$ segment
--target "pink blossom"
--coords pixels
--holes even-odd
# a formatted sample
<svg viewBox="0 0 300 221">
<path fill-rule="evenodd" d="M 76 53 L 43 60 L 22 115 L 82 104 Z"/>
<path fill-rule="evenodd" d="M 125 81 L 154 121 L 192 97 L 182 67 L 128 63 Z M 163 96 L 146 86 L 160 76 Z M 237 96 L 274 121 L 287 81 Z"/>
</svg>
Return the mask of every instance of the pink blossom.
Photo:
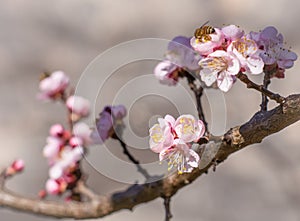
<svg viewBox="0 0 300 221">
<path fill-rule="evenodd" d="M 72 113 L 81 116 L 79 117 L 83 117 L 88 115 L 90 110 L 90 102 L 86 99 L 82 97 L 78 96 L 71 96 L 67 99 L 66 104 L 67 106 Z"/>
<path fill-rule="evenodd" d="M 199 138 L 203 136 L 205 129 L 203 122 L 195 119 L 192 115 L 181 115 L 176 121 L 171 115 L 166 115 L 165 118 L 159 118 L 158 121 L 159 123 L 154 125 L 149 131 L 150 135 L 150 141 L 149 139 L 150 149 L 153 151 L 160 154 L 160 161 L 167 159 L 169 165 L 168 170 L 172 169 L 173 167 L 177 167 L 178 173 L 191 172 L 193 168 L 198 167 L 199 159 L 198 154 L 191 149 L 192 142 L 197 142 Z"/>
<path fill-rule="evenodd" d="M 46 183 L 46 189 L 47 193 L 53 195 L 57 195 L 64 192 L 66 190 L 67 184 L 64 180 L 60 179 L 59 180 L 57 179 L 58 180 L 52 179 L 48 179 Z"/>
<path fill-rule="evenodd" d="M 166 115 L 164 119 L 160 118 L 158 120 L 159 124 L 155 124 L 149 131 L 150 135 L 150 142 L 149 140 L 150 147 L 153 152 L 159 153 L 165 149 L 166 149 L 172 146 L 174 142 L 174 136 L 172 133 L 172 127 L 173 129 L 175 123 L 175 119 L 171 116 L 170 115 Z"/>
<path fill-rule="evenodd" d="M 190 43 L 193 48 L 200 53 L 200 55 L 206 56 L 213 52 L 214 51 L 222 45 L 224 41 L 224 36 L 221 30 L 217 28 L 214 28 L 215 32 L 211 34 L 208 35 L 208 39 L 200 40 L 194 37 L 191 38 L 191 42 Z"/>
<path fill-rule="evenodd" d="M 185 143 L 193 142 L 197 142 L 201 136 L 203 136 L 205 129 L 203 122 L 201 120 L 197 120 L 191 115 L 182 115 L 175 120 L 174 128 L 176 133 L 179 139 Z"/>
<path fill-rule="evenodd" d="M 63 176 L 65 170 L 70 167 L 74 166 L 78 161 L 82 159 L 83 149 L 82 147 L 78 146 L 74 148 L 68 147 L 70 146 L 65 146 L 63 150 L 60 153 L 60 158 L 56 160 L 55 164 L 50 168 L 49 173 L 50 178 L 55 179 L 57 179 Z"/>
<path fill-rule="evenodd" d="M 94 143 L 98 143 L 101 144 L 110 137 L 112 137 L 121 131 L 124 126 L 123 122 L 123 118 L 125 117 L 127 113 L 126 108 L 122 105 L 119 105 L 115 106 L 108 106 L 104 107 L 103 111 L 98 115 L 100 115 L 98 119 L 96 119 L 96 129 L 92 132 L 91 137 Z"/>
<path fill-rule="evenodd" d="M 208 55 L 208 57 L 203 59 L 199 62 L 199 64 L 202 68 L 200 71 L 201 80 L 205 82 L 207 86 L 211 86 L 216 80 L 218 85 L 218 86 L 222 91 L 226 92 L 231 88 L 233 84 L 235 79 L 234 75 L 238 74 L 240 70 L 240 63 L 238 59 L 233 55 L 227 52 L 220 50 L 218 50 Z"/>
<path fill-rule="evenodd" d="M 231 43 L 228 47 L 227 51 L 232 52 L 238 59 L 242 68 L 246 71 L 252 74 L 261 74 L 263 71 L 264 63 L 260 56 L 259 57 L 259 52 L 258 47 L 254 41 L 244 36 L 243 38 L 237 39 Z"/>
<path fill-rule="evenodd" d="M 190 44 L 190 39 L 192 38 L 182 36 L 178 36 L 174 38 L 173 38 L 171 42 L 168 45 L 168 49 L 166 53 L 166 59 L 177 65 L 178 67 L 185 68 L 189 70 L 195 70 L 199 69 L 199 67 L 198 63 L 201 58 L 201 56 L 192 48 Z"/>
<path fill-rule="evenodd" d="M 179 140 L 174 141 L 177 144 L 160 152 L 159 157 L 160 161 L 167 160 L 168 162 L 168 168 L 169 172 L 173 168 L 177 168 L 179 174 L 192 172 L 193 169 L 198 167 L 200 159 L 199 155 L 187 145 Z"/>
<path fill-rule="evenodd" d="M 260 51 L 260 55 L 263 60 L 265 64 L 267 69 L 271 69 L 266 66 L 271 65 L 274 72 L 273 76 L 280 77 L 280 78 L 284 76 L 284 70 L 292 67 L 297 57 L 295 53 L 284 47 L 283 39 L 283 35 L 279 33 L 275 27 L 269 26 L 259 33 L 255 32 L 251 32 L 249 35 L 249 38 L 253 39 L 259 47 Z M 277 69 L 274 69 L 274 64 L 277 65 Z"/>
<path fill-rule="evenodd" d="M 87 145 L 86 146 L 92 143 L 91 135 L 92 131 L 88 125 L 86 123 L 82 122 L 77 122 L 73 127 L 73 133 L 75 137 L 80 138 L 83 142 L 82 146 L 83 145 Z"/>
<path fill-rule="evenodd" d="M 60 124 L 56 124 L 52 125 L 49 131 L 50 135 L 54 137 L 59 137 L 63 136 L 64 131 L 64 127 Z"/>
<path fill-rule="evenodd" d="M 50 99 L 54 99 L 59 95 L 63 93 L 69 84 L 69 78 L 66 76 L 64 72 L 60 71 L 56 71 L 51 74 L 51 75 L 40 81 L 39 88 L 41 92 L 38 97 L 41 99 L 45 100 Z"/>
<path fill-rule="evenodd" d="M 244 36 L 244 31 L 239 28 L 235 25 L 230 25 L 223 27 L 221 30 L 227 42 L 227 44 L 229 44 L 233 41 L 237 40 Z"/>
<path fill-rule="evenodd" d="M 179 70 L 177 65 L 168 60 L 165 60 L 161 62 L 155 67 L 154 72 L 155 77 L 160 81 L 160 83 L 170 86 L 175 86 L 177 83 L 179 79 Z"/>
<path fill-rule="evenodd" d="M 127 113 L 126 108 L 122 105 L 118 105 L 114 106 L 108 106 L 104 108 L 106 112 L 111 112 L 111 114 L 114 120 L 121 120 L 125 117 Z"/>
<path fill-rule="evenodd" d="M 62 146 L 64 141 L 62 139 L 55 137 L 54 137 L 51 136 L 47 138 L 47 143 L 43 150 L 43 153 L 44 157 L 48 158 L 50 164 L 52 164 L 55 159 L 57 158 L 60 151 L 61 146 Z"/>
</svg>

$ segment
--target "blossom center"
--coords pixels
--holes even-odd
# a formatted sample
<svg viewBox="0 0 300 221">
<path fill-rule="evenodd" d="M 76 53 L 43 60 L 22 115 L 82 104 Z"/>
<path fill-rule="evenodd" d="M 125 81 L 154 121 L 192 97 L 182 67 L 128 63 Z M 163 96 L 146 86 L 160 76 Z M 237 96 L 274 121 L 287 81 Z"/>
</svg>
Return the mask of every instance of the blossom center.
<svg viewBox="0 0 300 221">
<path fill-rule="evenodd" d="M 193 134 L 194 132 L 194 128 L 195 127 L 191 126 L 195 124 L 195 121 L 192 119 L 186 118 L 182 118 L 181 117 L 180 122 L 183 126 L 182 129 L 182 133 L 185 134 Z"/>
<path fill-rule="evenodd" d="M 257 49 L 256 44 L 253 40 L 244 38 L 242 39 L 241 39 L 235 42 L 233 42 L 234 48 L 236 48 L 236 49 L 239 53 L 243 55 L 243 57 L 249 57 L 249 51 L 256 51 Z"/>
<path fill-rule="evenodd" d="M 219 72 L 226 70 L 228 67 L 228 60 L 227 62 L 226 58 L 222 57 L 215 57 L 211 59 L 206 62 L 200 63 L 200 65 L 202 68 L 206 68 Z"/>
<path fill-rule="evenodd" d="M 168 171 L 170 171 L 173 167 L 178 168 L 178 174 L 182 174 L 187 168 L 185 166 L 185 158 L 181 151 L 174 151 L 174 149 L 172 148 L 169 150 L 167 151 L 173 152 L 169 155 L 168 162 Z"/>
<path fill-rule="evenodd" d="M 162 142 L 164 138 L 163 137 L 162 131 L 159 125 L 157 123 L 157 126 L 153 129 L 153 133 L 151 135 L 152 140 L 156 143 L 158 143 Z"/>
</svg>

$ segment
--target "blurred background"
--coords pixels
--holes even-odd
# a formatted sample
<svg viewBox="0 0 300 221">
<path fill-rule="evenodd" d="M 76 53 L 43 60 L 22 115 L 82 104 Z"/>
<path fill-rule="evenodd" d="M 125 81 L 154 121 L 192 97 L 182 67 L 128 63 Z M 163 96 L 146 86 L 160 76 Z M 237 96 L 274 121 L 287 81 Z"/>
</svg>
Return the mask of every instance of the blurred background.
<svg viewBox="0 0 300 221">
<path fill-rule="evenodd" d="M 96 56 L 119 43 L 140 38 L 152 38 L 171 39 L 177 35 L 192 35 L 194 29 L 209 20 L 211 25 L 236 24 L 247 31 L 258 31 L 269 25 L 274 25 L 285 36 L 287 47 L 291 46 L 293 51 L 300 55 L 299 28 L 300 16 L 299 12 L 300 2 L 296 0 L 259 1 L 229 0 L 149 1 L 126 0 L 122 1 L 96 0 L 56 0 L 50 1 L 18 0 L 12 1 L 2 0 L 0 10 L 0 134 L 1 146 L 0 167 L 8 166 L 15 158 L 23 158 L 26 163 L 25 173 L 17 176 L 7 183 L 9 188 L 28 196 L 35 197 L 38 191 L 44 187 L 48 171 L 47 163 L 41 154 L 50 125 L 59 122 L 65 122 L 65 113 L 60 105 L 51 103 L 44 104 L 36 100 L 39 76 L 42 71 L 64 70 L 71 78 L 74 86 L 88 65 Z M 172 199 L 173 220 L 234 221 L 262 220 L 267 221 L 298 221 L 300 217 L 300 160 L 299 137 L 300 123 L 296 123 L 282 131 L 267 138 L 261 144 L 253 145 L 233 155 L 224 163 L 220 165 L 215 173 L 211 172 L 199 178 L 191 185 L 179 191 Z M 247 121 L 259 109 L 260 95 L 254 91 L 246 90 L 239 81 L 225 96 L 227 108 L 227 129 Z M 151 116 L 172 113 L 176 115 L 176 109 L 170 101 L 156 97 L 140 99 L 130 110 L 129 120 L 132 131 L 142 137 L 146 137 Z M 148 62 L 126 66 L 115 75 L 108 84 L 103 102 L 94 106 L 100 111 L 107 101 L 113 99 L 118 90 L 128 79 L 141 73 L 151 73 L 157 62 Z M 122 211 L 101 219 L 106 221 L 127 220 L 163 220 L 164 212 L 161 198 L 149 203 L 137 206 L 133 212 Z M 98 193 L 105 194 L 122 189 L 128 185 L 100 174 L 85 161 L 84 166 L 90 176 L 89 183 Z M 284 95 L 300 92 L 299 81 L 300 64 L 297 60 L 293 69 L 286 71 L 286 78 L 282 80 L 274 79 L 270 88 Z M 54 219 L 16 212 L 6 209 L 0 209 L 1 220 L 45 221 Z M 157 156 L 144 149 L 132 151 L 145 162 L 156 160 Z M 115 156 L 126 159 L 120 152 L 116 142 L 110 141 L 111 151 Z M 107 75 L 99 71 L 99 78 Z"/>
</svg>

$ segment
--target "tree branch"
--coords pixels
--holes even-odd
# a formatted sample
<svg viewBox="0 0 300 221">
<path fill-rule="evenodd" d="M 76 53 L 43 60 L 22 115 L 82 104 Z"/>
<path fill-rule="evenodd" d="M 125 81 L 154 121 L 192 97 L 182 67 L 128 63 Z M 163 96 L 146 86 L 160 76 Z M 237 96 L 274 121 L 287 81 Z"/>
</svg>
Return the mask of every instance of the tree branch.
<svg viewBox="0 0 300 221">
<path fill-rule="evenodd" d="M 276 102 L 281 104 L 284 103 L 285 100 L 286 99 L 278 94 L 275 94 L 267 89 L 262 85 L 258 85 L 253 82 L 249 79 L 247 75 L 240 72 L 235 76 L 244 83 L 246 84 L 247 88 L 251 88 L 261 92 L 264 95 L 270 98 L 271 99 L 276 101 Z"/>
<path fill-rule="evenodd" d="M 196 169 L 191 173 L 181 174 L 183 175 L 173 174 L 161 180 L 143 184 L 135 184 L 123 191 L 104 196 L 93 196 L 92 201 L 86 202 L 69 202 L 67 203 L 52 201 L 37 200 L 20 196 L 4 188 L 5 177 L 3 177 L 3 172 L 0 178 L 0 206 L 11 208 L 27 212 L 60 218 L 74 218 L 78 219 L 99 218 L 123 209 L 130 209 L 139 204 L 151 201 L 159 197 L 171 197 L 181 188 L 191 183 L 197 178 L 208 170 L 213 164 L 213 162 L 222 162 L 231 154 L 244 148 L 245 147 L 255 143 L 260 143 L 266 137 L 283 129 L 300 120 L 300 94 L 288 96 L 284 103 L 269 111 L 259 112 L 254 115 L 249 121 L 242 125 L 230 129 L 224 136 L 217 138 L 212 138 L 221 145 L 215 157 L 204 169 Z"/>
</svg>

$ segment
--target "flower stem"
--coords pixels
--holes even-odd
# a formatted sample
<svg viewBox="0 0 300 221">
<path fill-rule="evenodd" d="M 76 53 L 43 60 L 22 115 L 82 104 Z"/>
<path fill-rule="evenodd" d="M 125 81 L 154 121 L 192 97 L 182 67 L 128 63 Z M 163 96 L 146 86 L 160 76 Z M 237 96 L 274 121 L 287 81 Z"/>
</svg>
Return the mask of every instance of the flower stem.
<svg viewBox="0 0 300 221">
<path fill-rule="evenodd" d="M 67 108 L 66 103 L 67 99 L 67 95 L 64 93 L 62 93 L 61 98 L 62 103 L 64 104 L 67 110 L 67 121 L 69 128 L 70 132 L 74 131 L 73 130 L 73 124 L 72 115 L 72 111 Z"/>
<path fill-rule="evenodd" d="M 194 82 L 195 78 L 189 74 L 186 75 L 188 83 L 188 84 L 190 88 L 193 92 L 196 100 L 198 116 L 201 121 L 203 121 L 203 122 L 205 126 L 205 131 L 207 131 L 207 127 L 208 125 L 205 119 L 204 113 L 202 105 L 201 98 L 203 94 L 203 87 L 200 86 L 199 88 L 196 86 Z"/>
<path fill-rule="evenodd" d="M 282 104 L 284 103 L 286 99 L 280 95 L 272 92 L 265 88 L 264 87 L 263 85 L 259 85 L 253 82 L 244 74 L 240 72 L 235 76 L 244 83 L 246 84 L 247 88 L 251 88 L 261 92 L 262 94 L 266 96 L 272 100 L 275 100 L 277 103 Z"/>
<path fill-rule="evenodd" d="M 266 95 L 262 93 L 262 102 L 260 106 L 261 106 L 261 111 L 267 111 L 268 99 Z M 265 73 L 264 77 L 263 84 L 264 89 L 267 89 L 270 83 L 271 83 L 270 76 L 269 74 Z"/>
<path fill-rule="evenodd" d="M 163 197 L 164 201 L 165 213 L 165 221 L 170 221 L 172 217 L 171 211 L 170 207 L 171 197 Z"/>
</svg>

